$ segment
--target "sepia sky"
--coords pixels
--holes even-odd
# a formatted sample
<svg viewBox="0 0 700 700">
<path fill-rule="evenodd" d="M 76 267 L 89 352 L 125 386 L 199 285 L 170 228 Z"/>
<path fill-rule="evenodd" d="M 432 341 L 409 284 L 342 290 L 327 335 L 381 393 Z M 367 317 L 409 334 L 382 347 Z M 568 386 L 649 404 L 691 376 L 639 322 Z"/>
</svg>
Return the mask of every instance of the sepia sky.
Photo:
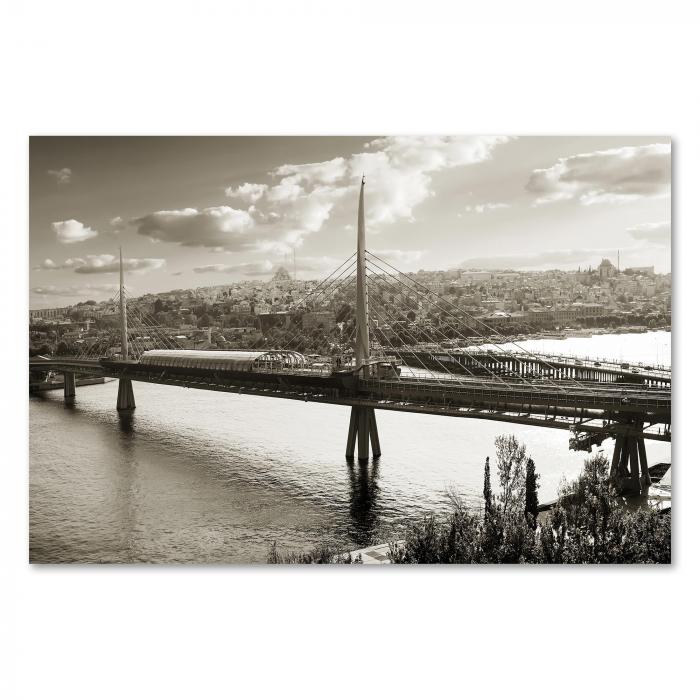
<svg viewBox="0 0 700 700">
<path fill-rule="evenodd" d="M 320 278 L 354 251 L 360 177 L 366 175 L 367 248 L 405 271 L 455 268 L 571 269 L 598 264 L 603 256 L 615 261 L 619 249 L 622 267 L 653 264 L 658 272 L 671 271 L 671 145 L 668 136 L 402 137 L 363 136 L 359 137 L 31 137 L 30 142 L 30 308 L 60 306 L 86 299 L 108 299 L 118 287 L 118 246 L 126 258 L 127 285 L 132 293 L 222 284 L 245 279 L 268 279 L 281 263 L 292 272 L 292 249 L 295 253 L 298 278 Z"/>
</svg>

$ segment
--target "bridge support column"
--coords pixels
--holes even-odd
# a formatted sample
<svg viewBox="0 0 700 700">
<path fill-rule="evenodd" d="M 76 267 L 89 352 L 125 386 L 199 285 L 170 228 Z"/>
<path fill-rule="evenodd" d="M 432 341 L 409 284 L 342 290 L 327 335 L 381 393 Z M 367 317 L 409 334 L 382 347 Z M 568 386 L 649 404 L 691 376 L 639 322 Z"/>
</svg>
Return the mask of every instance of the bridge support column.
<svg viewBox="0 0 700 700">
<path fill-rule="evenodd" d="M 369 458 L 369 447 L 371 441 L 372 453 L 373 458 L 379 457 L 381 452 L 375 413 L 373 408 L 361 407 L 353 406 L 351 412 L 346 450 L 346 458 L 353 459 L 355 452 L 355 444 L 357 444 L 358 461 L 367 461 Z"/>
<path fill-rule="evenodd" d="M 117 408 L 119 412 L 133 411 L 136 407 L 132 384 L 131 380 L 126 378 L 120 378 L 118 387 Z"/>
<path fill-rule="evenodd" d="M 76 392 L 75 375 L 73 372 L 64 372 L 64 403 L 70 405 L 74 404 Z"/>
<path fill-rule="evenodd" d="M 651 483 L 643 438 L 625 435 L 619 435 L 616 440 L 610 472 L 613 482 L 622 494 L 631 495 L 638 495 L 647 486 Z"/>
<path fill-rule="evenodd" d="M 646 452 L 644 438 L 638 438 L 638 448 L 641 471 L 641 483 L 642 487 L 648 487 L 652 483 L 649 471 Z"/>
</svg>

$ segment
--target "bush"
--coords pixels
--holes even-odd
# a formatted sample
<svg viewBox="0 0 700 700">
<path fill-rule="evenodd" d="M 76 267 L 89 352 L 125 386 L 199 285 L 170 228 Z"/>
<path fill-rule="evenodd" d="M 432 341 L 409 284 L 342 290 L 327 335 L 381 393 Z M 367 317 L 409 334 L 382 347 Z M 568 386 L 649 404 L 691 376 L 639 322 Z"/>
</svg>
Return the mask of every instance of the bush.
<svg viewBox="0 0 700 700">
<path fill-rule="evenodd" d="M 551 511 L 533 520 L 531 510 L 537 489 L 528 501 L 519 481 L 536 480 L 533 463 L 528 462 L 525 477 L 520 473 L 525 451 L 512 436 L 497 440 L 498 471 L 501 490 L 490 509 L 486 508 L 482 518 L 470 513 L 462 502 L 452 496 L 453 512 L 445 517 L 429 516 L 408 527 L 403 544 L 391 546 L 390 557 L 397 563 L 671 563 L 671 523 L 669 515 L 643 507 L 632 510 L 611 489 L 608 476 L 609 466 L 608 459 L 600 455 L 585 461 L 583 474 L 572 483 L 563 485 L 558 503 Z"/>
</svg>

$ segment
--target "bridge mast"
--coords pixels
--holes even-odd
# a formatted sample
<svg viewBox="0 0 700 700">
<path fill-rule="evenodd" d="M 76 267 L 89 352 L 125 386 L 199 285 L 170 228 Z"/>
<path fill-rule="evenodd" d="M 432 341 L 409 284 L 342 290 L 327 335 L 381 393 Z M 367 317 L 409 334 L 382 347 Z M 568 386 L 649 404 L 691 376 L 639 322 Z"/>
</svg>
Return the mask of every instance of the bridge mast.
<svg viewBox="0 0 700 700">
<path fill-rule="evenodd" d="M 120 316 L 122 359 L 126 362 L 129 358 L 127 324 L 126 301 L 124 283 L 124 271 L 123 266 L 122 251 L 120 246 L 119 262 L 120 278 L 119 300 L 120 298 Z M 120 377 L 119 380 L 117 402 L 117 410 L 121 413 L 128 413 L 134 410 L 135 406 L 135 401 L 131 379 L 124 377 Z"/>
<path fill-rule="evenodd" d="M 124 286 L 124 276 L 122 254 L 122 250 L 120 246 L 119 253 L 120 289 L 119 287 L 120 311 L 121 343 L 122 355 L 122 360 L 129 360 L 127 324 L 126 302 Z"/>
<path fill-rule="evenodd" d="M 364 191 L 365 179 L 363 174 L 359 198 L 357 238 L 357 262 L 356 319 L 357 328 L 356 343 L 356 366 L 358 367 L 370 357 L 369 339 L 368 302 L 366 270 L 366 253 L 364 203 Z M 360 376 L 368 378 L 368 367 L 364 367 Z"/>
<path fill-rule="evenodd" d="M 357 280 L 356 301 L 356 368 L 360 368 L 357 378 L 368 379 L 370 375 L 370 367 L 364 364 L 370 357 L 367 283 L 366 270 L 366 253 L 364 203 L 364 191 L 365 179 L 363 174 L 359 199 L 358 216 L 356 276 Z M 369 448 L 371 443 L 373 457 L 380 457 L 381 451 L 374 408 L 362 406 L 352 406 L 346 451 L 346 458 L 353 459 L 357 443 L 358 462 L 366 462 L 369 457 Z"/>
</svg>

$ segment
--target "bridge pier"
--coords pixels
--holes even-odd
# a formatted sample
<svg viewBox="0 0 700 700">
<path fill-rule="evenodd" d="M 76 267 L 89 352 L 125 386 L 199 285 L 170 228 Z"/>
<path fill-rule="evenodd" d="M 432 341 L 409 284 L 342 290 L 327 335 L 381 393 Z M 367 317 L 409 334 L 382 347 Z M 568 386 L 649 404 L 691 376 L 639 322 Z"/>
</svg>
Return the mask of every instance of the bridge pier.
<svg viewBox="0 0 700 700">
<path fill-rule="evenodd" d="M 131 379 L 123 378 L 119 378 L 117 405 L 117 411 L 122 412 L 133 411 L 136 406 Z"/>
<path fill-rule="evenodd" d="M 75 401 L 76 390 L 75 375 L 73 372 L 64 372 L 64 403 L 68 405 L 73 405 Z"/>
<path fill-rule="evenodd" d="M 346 450 L 346 456 L 349 460 L 354 458 L 356 443 L 357 445 L 358 461 L 367 461 L 369 457 L 369 448 L 371 443 L 373 459 L 381 456 L 381 451 L 374 408 L 352 406 Z"/>
<path fill-rule="evenodd" d="M 610 469 L 611 478 L 622 494 L 637 495 L 651 484 L 651 480 L 647 460 L 644 438 L 625 434 L 616 436 L 613 458 Z"/>
</svg>

